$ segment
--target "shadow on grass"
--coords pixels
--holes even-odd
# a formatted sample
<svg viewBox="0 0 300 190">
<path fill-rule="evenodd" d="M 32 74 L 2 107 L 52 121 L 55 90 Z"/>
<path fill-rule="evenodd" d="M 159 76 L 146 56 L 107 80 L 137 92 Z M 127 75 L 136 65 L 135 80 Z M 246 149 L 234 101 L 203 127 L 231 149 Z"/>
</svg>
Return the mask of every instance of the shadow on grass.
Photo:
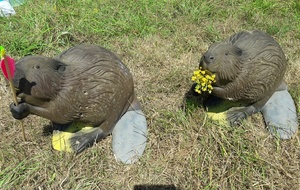
<svg viewBox="0 0 300 190">
<path fill-rule="evenodd" d="M 42 135 L 44 136 L 48 136 L 52 135 L 53 131 L 55 130 L 53 124 L 52 126 L 51 121 L 48 125 L 44 125 L 43 128 Z"/>
<path fill-rule="evenodd" d="M 204 103 L 208 96 L 209 95 L 203 94 L 205 95 L 201 95 L 194 91 L 195 87 L 196 84 L 193 84 L 189 90 L 185 93 L 182 103 L 181 108 L 186 114 L 190 114 L 190 113 L 195 111 L 195 110 L 200 108 L 204 108 Z"/>
<path fill-rule="evenodd" d="M 71 123 L 65 124 L 58 124 L 50 122 L 48 125 L 44 125 L 43 128 L 43 130 L 42 135 L 44 136 L 48 136 L 52 135 L 54 130 L 64 131 L 65 130 L 69 127 Z"/>
<path fill-rule="evenodd" d="M 197 109 L 202 109 L 212 113 L 220 113 L 225 112 L 230 109 L 234 107 L 244 107 L 249 105 L 240 101 L 235 101 L 225 100 L 221 98 L 217 97 L 206 92 L 202 94 L 198 94 L 198 93 L 194 91 L 195 87 L 196 84 L 193 84 L 188 92 L 185 94 L 181 108 L 186 114 L 188 114 L 192 113 Z"/>
<path fill-rule="evenodd" d="M 180 188 L 177 188 L 173 185 L 135 185 L 133 190 L 180 190 Z"/>
</svg>

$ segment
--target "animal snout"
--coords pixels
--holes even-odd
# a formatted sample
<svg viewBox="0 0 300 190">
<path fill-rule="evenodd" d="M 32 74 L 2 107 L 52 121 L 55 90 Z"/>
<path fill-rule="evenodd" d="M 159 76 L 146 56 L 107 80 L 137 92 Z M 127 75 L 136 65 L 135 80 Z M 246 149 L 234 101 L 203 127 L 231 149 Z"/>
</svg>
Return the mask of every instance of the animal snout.
<svg viewBox="0 0 300 190">
<path fill-rule="evenodd" d="M 202 67 L 203 69 L 207 69 L 208 65 L 213 62 L 215 58 L 214 57 L 213 55 L 209 53 L 205 53 L 201 58 L 199 65 L 199 67 Z"/>
<path fill-rule="evenodd" d="M 214 60 L 214 56 L 208 53 L 205 53 L 203 56 L 204 59 L 206 63 L 210 63 Z"/>
</svg>

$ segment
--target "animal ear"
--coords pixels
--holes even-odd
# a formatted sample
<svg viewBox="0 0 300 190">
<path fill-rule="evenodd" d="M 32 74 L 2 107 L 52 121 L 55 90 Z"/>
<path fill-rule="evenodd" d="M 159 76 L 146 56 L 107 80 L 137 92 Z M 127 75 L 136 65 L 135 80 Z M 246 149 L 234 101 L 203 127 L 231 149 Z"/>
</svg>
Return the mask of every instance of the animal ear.
<svg viewBox="0 0 300 190">
<path fill-rule="evenodd" d="M 60 61 L 61 60 L 56 60 L 54 59 L 55 64 L 55 68 L 57 71 L 61 73 L 65 71 L 66 67 L 66 64 Z"/>
<path fill-rule="evenodd" d="M 238 48 L 237 47 L 236 54 L 236 55 L 241 56 L 243 53 L 242 49 Z"/>
<path fill-rule="evenodd" d="M 59 70 L 57 71 L 61 73 L 64 72 L 66 68 L 64 64 L 58 64 L 57 68 L 55 69 Z"/>
</svg>

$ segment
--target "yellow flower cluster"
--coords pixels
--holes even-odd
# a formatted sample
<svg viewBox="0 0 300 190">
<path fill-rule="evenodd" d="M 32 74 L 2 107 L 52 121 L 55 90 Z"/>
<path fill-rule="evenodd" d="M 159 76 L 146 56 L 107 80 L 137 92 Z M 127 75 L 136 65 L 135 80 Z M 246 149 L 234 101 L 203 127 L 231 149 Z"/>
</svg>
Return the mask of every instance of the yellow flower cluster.
<svg viewBox="0 0 300 190">
<path fill-rule="evenodd" d="M 6 54 L 5 50 L 3 46 L 0 46 L 0 58 L 4 58 L 5 54 Z"/>
<path fill-rule="evenodd" d="M 211 93 L 213 88 L 211 84 L 214 82 L 216 82 L 216 78 L 215 80 L 216 75 L 211 73 L 210 71 L 206 70 L 202 70 L 201 66 L 199 69 L 199 70 L 194 71 L 192 78 L 192 81 L 196 82 L 196 84 L 195 91 L 200 94 L 203 92 L 208 91 L 208 93 Z"/>
</svg>

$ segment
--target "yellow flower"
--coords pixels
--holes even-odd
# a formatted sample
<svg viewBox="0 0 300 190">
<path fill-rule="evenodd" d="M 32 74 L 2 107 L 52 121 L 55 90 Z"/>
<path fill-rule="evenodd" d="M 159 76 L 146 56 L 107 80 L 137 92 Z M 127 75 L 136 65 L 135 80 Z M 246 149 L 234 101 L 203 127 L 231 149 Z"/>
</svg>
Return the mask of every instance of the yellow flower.
<svg viewBox="0 0 300 190">
<path fill-rule="evenodd" d="M 208 91 L 206 92 L 211 93 L 213 88 L 211 84 L 214 82 L 216 82 L 216 78 L 215 80 L 216 75 L 211 73 L 210 71 L 206 70 L 202 70 L 201 66 L 199 69 L 194 71 L 191 80 L 195 82 L 197 84 L 195 88 L 195 91 L 200 94 L 203 92 Z"/>
<path fill-rule="evenodd" d="M 3 56 L 3 59 L 6 53 L 5 50 L 3 46 L 0 46 L 0 57 L 1 59 Z"/>
</svg>

